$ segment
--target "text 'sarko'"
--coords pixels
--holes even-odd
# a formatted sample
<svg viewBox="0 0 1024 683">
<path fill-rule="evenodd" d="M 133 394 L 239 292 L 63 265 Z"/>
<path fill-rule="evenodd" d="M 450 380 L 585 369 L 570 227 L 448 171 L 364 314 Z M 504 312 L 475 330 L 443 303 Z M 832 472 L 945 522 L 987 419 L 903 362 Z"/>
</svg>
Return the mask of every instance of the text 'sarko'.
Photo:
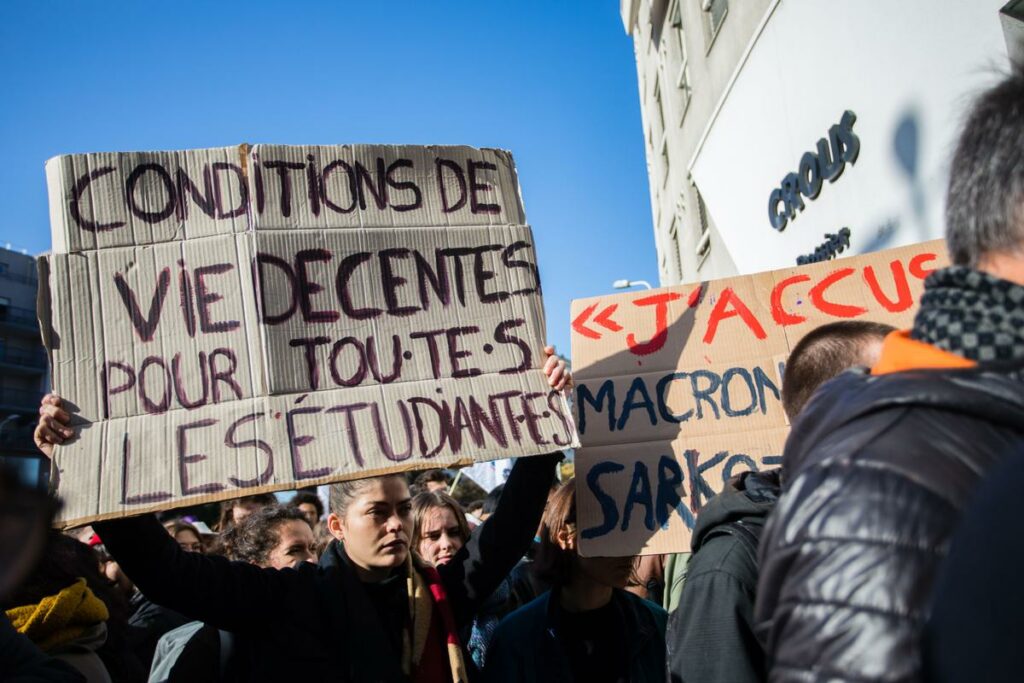
<svg viewBox="0 0 1024 683">
<path fill-rule="evenodd" d="M 581 544 L 583 555 L 621 555 L 688 552 L 698 510 L 737 473 L 779 466 L 789 428 L 780 398 L 786 357 L 802 336 L 819 325 L 838 320 L 863 318 L 906 328 L 910 325 L 927 274 L 946 263 L 945 245 L 937 241 L 856 257 L 754 275 L 649 291 L 577 300 L 572 304 L 572 354 L 576 384 L 575 409 L 582 447 L 576 455 Z"/>
<path fill-rule="evenodd" d="M 576 445 L 576 430 L 563 397 L 550 391 L 540 369 L 545 335 L 541 288 L 532 234 L 525 222 L 512 156 L 503 151 L 460 147 L 292 147 L 259 145 L 178 152 L 95 154 L 59 157 L 47 163 L 55 252 L 46 262 L 48 291 L 41 312 L 53 366 L 53 386 L 71 406 L 81 427 L 79 439 L 58 450 L 59 487 L 66 500 L 65 521 L 84 520 L 239 495 L 239 489 L 273 490 L 403 469 L 536 454 Z"/>
</svg>

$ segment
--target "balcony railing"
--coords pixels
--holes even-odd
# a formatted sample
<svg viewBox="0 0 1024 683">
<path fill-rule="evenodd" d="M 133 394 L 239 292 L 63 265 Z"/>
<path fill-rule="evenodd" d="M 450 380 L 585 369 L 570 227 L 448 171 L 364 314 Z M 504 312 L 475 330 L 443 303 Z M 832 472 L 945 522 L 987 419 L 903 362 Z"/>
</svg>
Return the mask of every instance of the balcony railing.
<svg viewBox="0 0 1024 683">
<path fill-rule="evenodd" d="M 38 286 L 38 276 L 34 273 L 27 275 L 17 273 L 13 273 L 9 271 L 0 271 L 0 279 L 3 279 L 32 286 Z"/>
<path fill-rule="evenodd" d="M 0 306 L 0 323 L 6 323 L 38 329 L 38 320 L 36 311 L 32 309 L 10 306 Z"/>
<path fill-rule="evenodd" d="M 47 356 L 41 351 L 4 348 L 0 348 L 0 363 L 4 363 L 21 367 L 35 369 L 45 369 L 47 366 Z"/>
</svg>

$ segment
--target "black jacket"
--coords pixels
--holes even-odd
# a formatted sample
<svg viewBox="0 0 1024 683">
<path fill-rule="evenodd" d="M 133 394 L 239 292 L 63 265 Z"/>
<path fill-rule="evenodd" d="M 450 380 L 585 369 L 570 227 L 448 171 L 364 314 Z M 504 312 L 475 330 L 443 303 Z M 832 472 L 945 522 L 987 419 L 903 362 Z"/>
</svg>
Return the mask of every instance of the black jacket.
<svg viewBox="0 0 1024 683">
<path fill-rule="evenodd" d="M 757 548 L 765 523 L 779 496 L 778 470 L 764 473 L 746 472 L 712 499 L 700 510 L 693 533 L 691 557 L 677 609 L 669 615 L 667 642 L 670 680 L 674 683 L 720 683 L 757 683 L 765 677 L 764 653 L 754 634 L 753 615 L 757 581 Z"/>
<path fill-rule="evenodd" d="M 569 661 L 555 627 L 555 603 L 557 589 L 553 589 L 504 618 L 495 633 L 488 654 L 483 679 L 489 683 L 567 682 L 574 680 Z M 662 683 L 664 677 L 666 613 L 661 607 L 623 590 L 614 589 L 611 604 L 621 628 L 628 678 L 631 683 Z"/>
<path fill-rule="evenodd" d="M 875 376 L 852 370 L 823 385 L 800 416 L 787 442 L 783 460 L 784 493 L 766 527 L 760 547 L 760 571 L 755 618 L 758 635 L 766 647 L 771 681 L 857 680 L 912 681 L 921 679 L 920 640 L 929 592 L 954 527 L 968 498 L 983 474 L 1024 438 L 1024 382 L 993 366 L 960 370 L 918 370 Z"/>
<path fill-rule="evenodd" d="M 94 524 L 95 529 L 128 576 L 152 600 L 189 617 L 239 635 L 251 660 L 244 666 L 253 680 L 286 681 L 298 674 L 321 681 L 403 681 L 401 652 L 392 645 L 402 638 L 389 632 L 378 617 L 379 610 L 354 572 L 345 562 L 328 561 L 317 565 L 304 563 L 297 569 L 276 570 L 183 551 L 152 515 Z M 495 514 L 479 527 L 453 561 L 438 568 L 458 626 L 468 624 L 478 606 L 486 599 L 525 553 L 537 528 L 560 454 L 517 459 Z"/>
<path fill-rule="evenodd" d="M 1011 454 L 988 474 L 975 493 L 952 540 L 949 555 L 939 571 L 931 604 L 930 620 L 926 625 L 924 647 L 926 679 L 934 683 L 1018 683 L 1024 676 L 1019 647 L 1024 627 L 1024 585 L 1019 578 L 1024 562 L 1024 547 L 1007 528 L 1007 521 L 1018 519 L 1024 482 L 1024 449 Z"/>
</svg>

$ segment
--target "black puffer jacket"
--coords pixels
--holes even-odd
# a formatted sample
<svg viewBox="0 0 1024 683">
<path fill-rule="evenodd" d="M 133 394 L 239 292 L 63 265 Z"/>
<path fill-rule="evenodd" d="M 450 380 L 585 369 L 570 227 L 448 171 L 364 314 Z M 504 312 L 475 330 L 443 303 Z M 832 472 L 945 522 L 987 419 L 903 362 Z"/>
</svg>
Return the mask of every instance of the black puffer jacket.
<svg viewBox="0 0 1024 683">
<path fill-rule="evenodd" d="M 912 681 L 921 679 L 920 639 L 930 588 L 954 527 L 971 492 L 986 471 L 1024 439 L 1024 382 L 1009 375 L 1009 368 L 959 370 L 918 370 L 877 377 L 851 370 L 823 386 L 805 409 L 788 439 L 783 460 L 784 493 L 768 523 L 760 547 L 760 572 L 755 618 L 757 632 L 767 651 L 770 681 Z"/>
</svg>

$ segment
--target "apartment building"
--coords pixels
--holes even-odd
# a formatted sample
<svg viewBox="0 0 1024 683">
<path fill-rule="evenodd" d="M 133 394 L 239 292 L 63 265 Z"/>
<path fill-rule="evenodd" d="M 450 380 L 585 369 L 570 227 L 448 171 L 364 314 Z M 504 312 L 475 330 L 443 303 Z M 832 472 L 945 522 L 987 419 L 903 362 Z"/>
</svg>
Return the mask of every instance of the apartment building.
<svg viewBox="0 0 1024 683">
<path fill-rule="evenodd" d="M 905 0 L 899 3 L 868 0 L 620 0 L 623 25 L 634 42 L 661 285 L 667 285 L 785 267 L 845 254 L 854 254 L 941 237 L 948 156 L 970 96 L 995 80 L 1020 37 L 1020 0 Z"/>
<path fill-rule="evenodd" d="M 31 434 L 37 421 L 39 401 L 47 384 L 47 361 L 41 342 L 36 307 L 38 285 L 36 261 L 32 256 L 6 248 L 0 248 L 0 459 L 6 464 L 16 466 L 25 480 L 44 484 L 48 473 L 48 463 L 35 448 Z"/>
</svg>

